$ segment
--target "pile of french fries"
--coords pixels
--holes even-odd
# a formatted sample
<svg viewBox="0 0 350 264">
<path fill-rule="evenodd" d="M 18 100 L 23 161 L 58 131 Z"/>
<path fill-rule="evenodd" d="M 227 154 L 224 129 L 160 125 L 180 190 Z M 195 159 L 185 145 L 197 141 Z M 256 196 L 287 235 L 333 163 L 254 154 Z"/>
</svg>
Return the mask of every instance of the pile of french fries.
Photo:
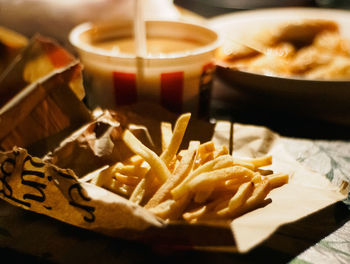
<svg viewBox="0 0 350 264">
<path fill-rule="evenodd" d="M 124 161 L 117 163 L 102 170 L 95 179 L 94 183 L 125 197 L 135 203 L 145 207 L 157 216 L 167 221 L 184 220 L 190 223 L 195 223 L 216 220 L 229 220 L 269 203 L 271 199 L 266 198 L 270 190 L 288 183 L 288 174 L 274 173 L 270 170 L 261 168 L 272 164 L 272 156 L 253 159 L 238 159 L 230 155 L 227 146 L 218 147 L 211 141 L 203 143 L 191 140 L 187 149 L 179 150 L 181 144 L 191 116 L 188 112 L 181 115 L 177 120 L 173 130 L 171 124 L 166 122 L 161 123 L 162 147 L 162 152 L 160 156 L 140 142 L 127 128 L 124 132 L 122 139 L 135 155 Z"/>
</svg>

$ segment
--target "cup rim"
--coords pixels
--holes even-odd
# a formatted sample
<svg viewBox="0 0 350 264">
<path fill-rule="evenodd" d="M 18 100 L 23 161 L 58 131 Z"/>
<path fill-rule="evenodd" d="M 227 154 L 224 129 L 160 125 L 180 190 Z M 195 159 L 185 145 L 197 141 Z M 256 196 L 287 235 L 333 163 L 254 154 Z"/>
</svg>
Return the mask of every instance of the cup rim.
<svg viewBox="0 0 350 264">
<path fill-rule="evenodd" d="M 83 52 L 99 57 L 106 57 L 110 58 L 123 59 L 136 59 L 137 56 L 133 54 L 123 53 L 114 54 L 110 51 L 96 48 L 80 39 L 81 34 L 95 27 L 102 27 L 107 25 L 111 25 L 111 21 L 105 21 L 100 23 L 96 22 L 85 22 L 76 26 L 70 31 L 69 36 L 69 40 L 72 45 L 77 49 Z M 216 39 L 209 43 L 197 48 L 193 50 L 189 53 L 182 52 L 178 52 L 166 53 L 166 56 L 151 56 L 143 57 L 144 60 L 167 60 L 177 58 L 186 58 L 204 54 L 213 51 L 220 46 L 222 42 L 222 38 L 220 34 L 216 30 L 206 26 L 193 23 L 173 20 L 148 19 L 146 22 L 161 22 L 174 23 L 192 26 L 207 30 L 215 34 Z"/>
</svg>

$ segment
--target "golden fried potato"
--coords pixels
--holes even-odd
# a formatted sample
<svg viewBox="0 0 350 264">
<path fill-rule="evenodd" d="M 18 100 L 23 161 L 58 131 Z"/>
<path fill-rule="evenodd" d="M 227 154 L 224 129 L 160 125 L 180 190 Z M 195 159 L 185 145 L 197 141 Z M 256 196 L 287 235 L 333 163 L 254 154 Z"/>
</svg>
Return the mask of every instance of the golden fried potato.
<svg viewBox="0 0 350 264">
<path fill-rule="evenodd" d="M 328 63 L 330 64 L 325 64 L 313 69 L 308 72 L 307 71 L 306 77 L 310 79 L 314 79 L 335 80 L 350 80 L 350 57 L 340 56 L 336 56 Z"/>
<path fill-rule="evenodd" d="M 305 20 L 288 21 L 271 28 L 258 32 L 246 40 L 242 40 L 243 44 L 239 45 L 233 41 L 228 40 L 218 52 L 218 59 L 226 62 L 228 67 L 238 70 L 273 76 L 283 76 L 304 77 L 308 79 L 341 80 L 350 79 L 350 42 L 341 36 L 338 25 L 335 21 L 324 19 L 303 19 Z M 255 49 L 249 46 L 249 43 L 254 43 Z M 243 45 L 245 41 L 248 45 Z"/>
<path fill-rule="evenodd" d="M 298 48 L 306 46 L 312 44 L 316 36 L 322 32 L 328 31 L 333 32 L 338 32 L 339 28 L 337 23 L 331 20 L 321 19 L 306 19 L 300 20 L 287 22 L 280 25 L 270 31 L 271 35 L 266 38 L 266 42 L 269 46 L 273 46 L 283 42 L 291 43 L 294 47 Z"/>
<path fill-rule="evenodd" d="M 134 203 L 144 207 L 158 217 L 166 221 L 183 220 L 192 224 L 204 221 L 230 221 L 234 218 L 262 206 L 271 201 L 267 196 L 272 189 L 280 187 L 288 182 L 288 175 L 275 173 L 271 170 L 263 168 L 272 164 L 272 156 L 267 156 L 251 159 L 238 159 L 229 154 L 228 148 L 224 146 L 217 147 L 212 141 L 201 143 L 197 141 L 190 141 L 188 148 L 179 150 L 189 119 L 189 113 L 179 116 L 173 132 L 169 125 L 163 125 L 164 143 L 163 153 L 159 156 L 135 137 L 129 130 L 125 130 L 122 137 L 127 146 L 133 151 L 134 155 L 124 161 L 115 164 L 93 174 L 99 174 L 92 182 L 125 197 Z M 168 170 L 169 166 L 174 167 L 173 170 Z"/>
</svg>

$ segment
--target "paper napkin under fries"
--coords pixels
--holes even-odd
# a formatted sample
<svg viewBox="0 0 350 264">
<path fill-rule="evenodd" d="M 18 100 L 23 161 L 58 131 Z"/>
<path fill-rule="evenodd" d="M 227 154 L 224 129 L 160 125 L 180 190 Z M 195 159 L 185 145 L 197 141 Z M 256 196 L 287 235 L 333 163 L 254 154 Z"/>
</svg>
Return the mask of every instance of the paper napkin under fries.
<svg viewBox="0 0 350 264">
<path fill-rule="evenodd" d="M 73 170 L 58 167 L 50 162 L 50 158 L 45 162 L 41 159 L 33 157 L 24 150 L 20 149 L 1 153 L 1 162 L 2 198 L 15 205 L 47 215 L 68 223 L 108 235 L 159 243 L 186 244 L 193 247 L 244 252 L 248 251 L 269 237 L 282 225 L 293 222 L 332 204 L 346 198 L 347 192 L 331 185 L 324 177 L 303 167 L 290 157 L 284 149 L 279 136 L 266 128 L 237 124 L 231 124 L 227 122 L 219 122 L 214 125 L 210 124 L 202 124 L 213 128 L 201 136 L 207 138 L 211 133 L 211 139 L 218 145 L 233 144 L 233 154 L 237 157 L 249 157 L 254 158 L 271 154 L 273 158 L 273 169 L 290 174 L 289 183 L 271 191 L 268 197 L 273 201 L 264 207 L 254 210 L 235 219 L 231 223 L 224 225 L 220 222 L 214 222 L 207 224 L 189 224 L 180 221 L 167 223 L 154 215 L 148 210 L 112 192 L 93 184 L 81 181 L 85 175 L 77 177 Z M 110 146 L 106 152 L 101 151 L 96 132 L 86 134 L 83 140 L 81 131 L 68 137 L 61 148 L 74 141 L 76 146 L 71 146 L 69 153 L 78 159 L 81 154 L 80 146 L 84 146 L 85 142 L 88 138 L 90 151 L 94 153 L 86 163 L 103 159 L 112 153 Z M 146 128 L 150 127 L 150 131 L 160 128 L 162 121 L 174 121 L 174 116 L 170 119 L 152 119 L 146 114 L 144 120 L 141 113 L 129 106 L 128 111 L 130 124 Z M 195 122 L 188 126 L 195 139 L 200 133 Z M 159 145 L 159 139 L 150 134 L 152 141 Z M 55 150 L 47 157 L 55 157 Z M 215 237 L 218 232 L 225 234 Z M 55 158 L 64 158 L 58 154 Z M 229 143 L 232 137 L 234 142 Z"/>
<path fill-rule="evenodd" d="M 0 123 L 2 127 L 0 134 L 0 150 L 10 150 L 14 146 L 31 148 L 33 153 L 39 155 L 47 152 L 50 144 L 55 144 L 63 139 L 65 133 L 71 133 L 68 128 L 75 129 L 91 119 L 90 112 L 81 100 L 85 97 L 82 76 L 82 66 L 77 59 L 60 46 L 56 41 L 36 34 L 13 61 L 7 65 L 6 69 L 0 76 Z M 38 149 L 34 144 L 39 144 Z M 50 136 L 52 140 L 48 140 Z"/>
</svg>

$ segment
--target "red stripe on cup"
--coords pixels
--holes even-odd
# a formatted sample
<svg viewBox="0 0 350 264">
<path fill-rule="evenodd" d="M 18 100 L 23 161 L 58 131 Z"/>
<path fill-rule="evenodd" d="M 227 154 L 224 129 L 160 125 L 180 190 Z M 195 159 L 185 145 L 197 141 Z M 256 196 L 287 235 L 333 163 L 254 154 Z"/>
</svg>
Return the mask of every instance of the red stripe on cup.
<svg viewBox="0 0 350 264">
<path fill-rule="evenodd" d="M 184 74 L 183 70 L 178 72 L 164 73 L 161 74 L 161 103 L 162 105 L 170 110 L 177 112 L 181 112 L 182 108 L 183 87 L 184 85 Z"/>
<path fill-rule="evenodd" d="M 113 72 L 113 80 L 115 99 L 117 105 L 129 104 L 134 103 L 137 101 L 137 92 L 136 79 L 136 75 L 137 74 L 133 73 Z"/>
</svg>

